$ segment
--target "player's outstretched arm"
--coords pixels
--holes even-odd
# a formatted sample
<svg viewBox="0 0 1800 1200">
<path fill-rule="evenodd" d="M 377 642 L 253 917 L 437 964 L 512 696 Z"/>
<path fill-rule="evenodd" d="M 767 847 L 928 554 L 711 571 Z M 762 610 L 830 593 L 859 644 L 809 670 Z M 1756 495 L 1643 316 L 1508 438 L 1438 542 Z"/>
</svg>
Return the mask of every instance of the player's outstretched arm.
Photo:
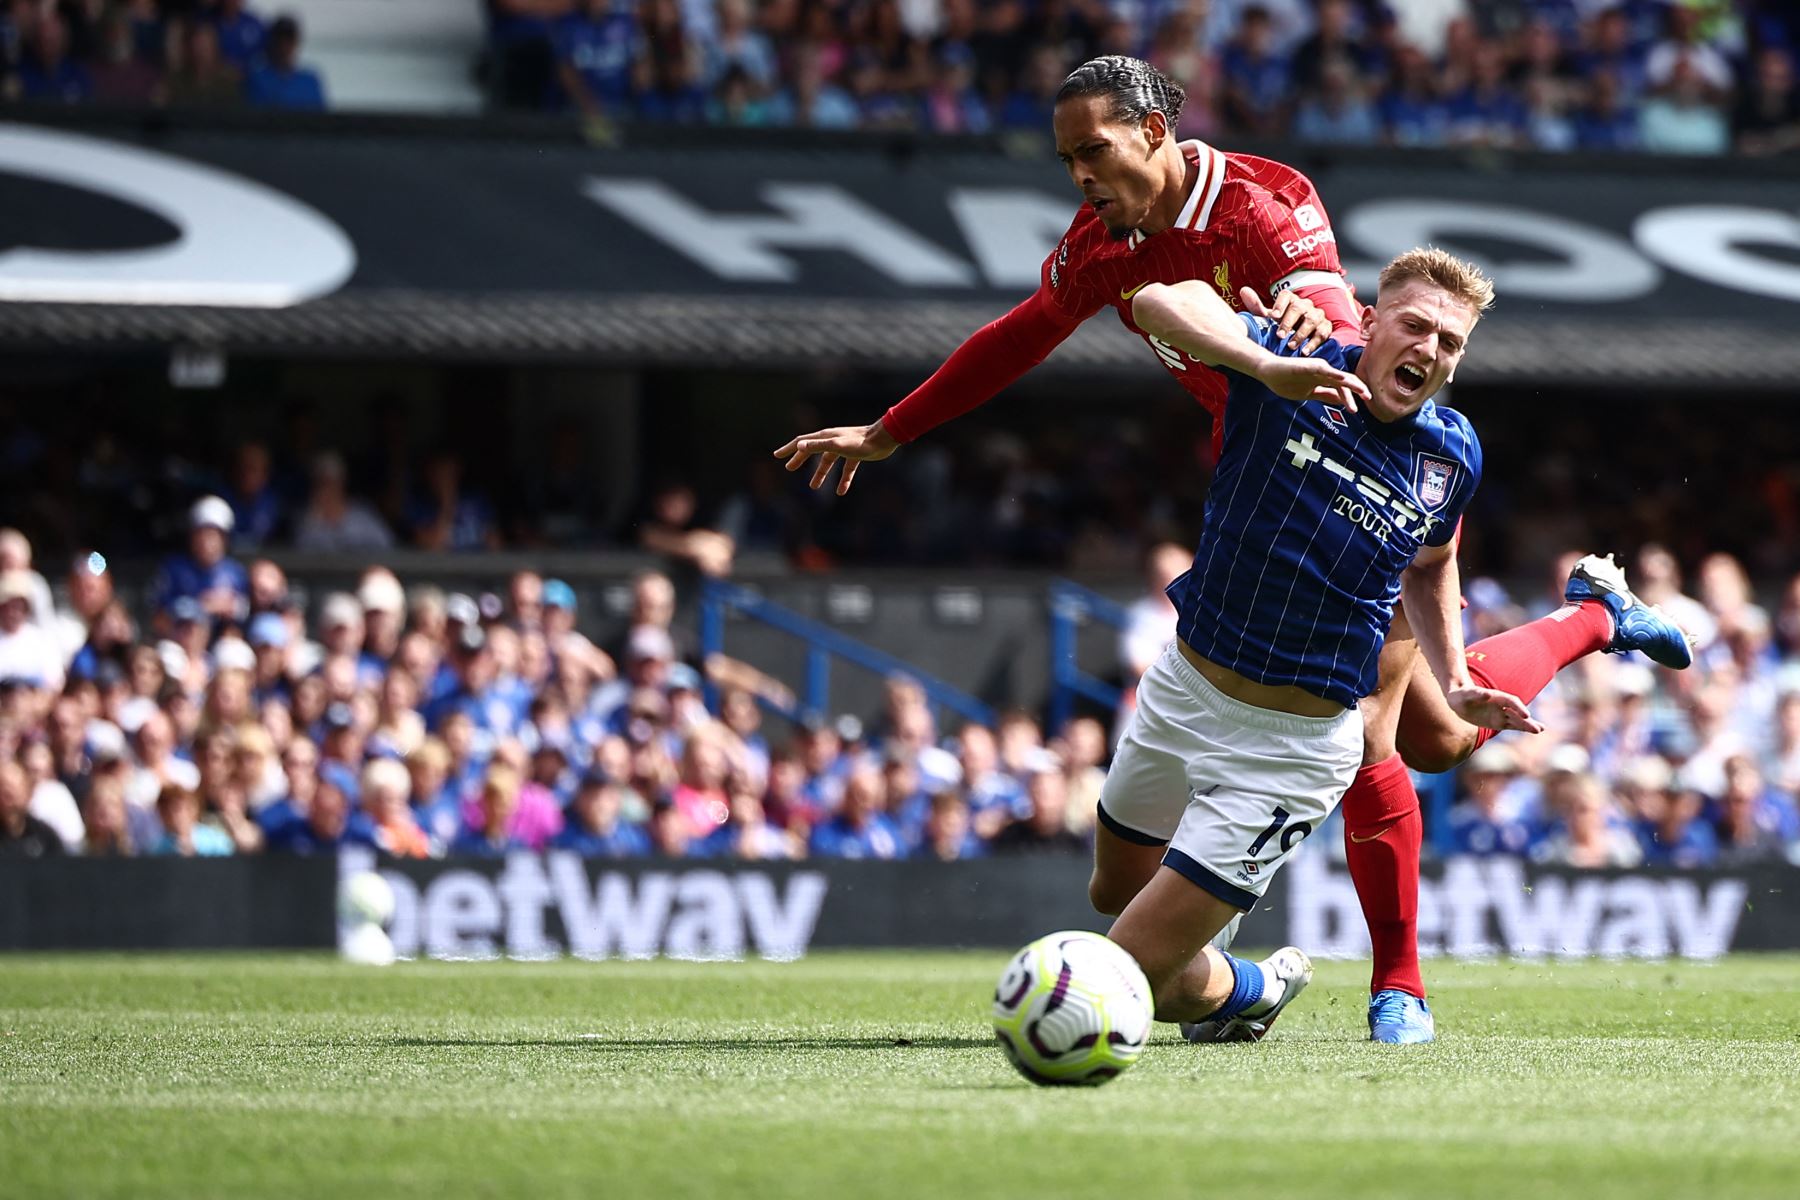
<svg viewBox="0 0 1800 1200">
<path fill-rule="evenodd" d="M 1356 410 L 1358 398 L 1368 399 L 1368 386 L 1358 378 L 1321 359 L 1278 356 L 1253 339 L 1249 328 L 1210 287 L 1195 280 L 1172 284 L 1150 284 L 1133 297 L 1133 320 L 1141 330 L 1208 365 L 1225 368 L 1257 379 L 1278 396 L 1295 401 L 1314 399 Z"/>
<path fill-rule="evenodd" d="M 1466 722 L 1489 729 L 1540 732 L 1545 728 L 1531 717 L 1526 705 L 1513 694 L 1474 685 L 1467 669 L 1461 625 L 1460 600 L 1460 575 L 1451 545 L 1424 547 L 1402 574 L 1401 592 L 1406 614 L 1425 659 L 1442 686 L 1452 709 Z"/>
<path fill-rule="evenodd" d="M 835 492 L 840 495 L 847 493 L 859 462 L 879 460 L 933 428 L 980 406 L 1044 359 L 1080 324 L 1082 318 L 1069 315 L 1052 303 L 1044 287 L 1016 307 L 970 336 L 945 362 L 938 371 L 872 425 L 825 429 L 794 439 L 775 452 L 791 472 L 799 470 L 816 454 L 821 457 L 809 485 L 818 490 L 840 458 L 846 465 Z"/>
</svg>

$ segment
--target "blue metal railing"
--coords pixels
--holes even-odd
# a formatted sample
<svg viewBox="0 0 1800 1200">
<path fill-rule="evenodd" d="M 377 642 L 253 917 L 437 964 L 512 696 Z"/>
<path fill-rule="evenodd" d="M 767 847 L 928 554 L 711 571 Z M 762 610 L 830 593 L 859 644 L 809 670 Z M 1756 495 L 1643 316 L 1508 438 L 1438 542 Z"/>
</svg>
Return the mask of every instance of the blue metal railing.
<svg viewBox="0 0 1800 1200">
<path fill-rule="evenodd" d="M 1125 607 L 1093 590 L 1068 580 L 1057 579 L 1051 583 L 1049 593 L 1052 692 L 1049 713 L 1049 729 L 1059 731 L 1068 719 L 1078 698 L 1086 698 L 1110 710 L 1117 710 L 1122 698 L 1121 689 L 1082 669 L 1077 662 L 1077 641 L 1080 628 L 1094 619 L 1122 631 L 1128 626 L 1129 618 Z"/>
<path fill-rule="evenodd" d="M 726 617 L 735 612 L 804 641 L 807 645 L 804 679 L 799 702 L 789 710 L 773 706 L 792 720 L 801 720 L 809 714 L 828 714 L 832 660 L 839 657 L 851 665 L 885 677 L 899 674 L 918 683 L 931 704 L 983 725 L 994 724 L 995 715 L 991 707 L 971 695 L 922 671 L 898 658 L 772 602 L 739 585 L 709 579 L 703 586 L 700 604 L 700 641 L 705 656 L 724 652 Z M 717 698 L 709 681 L 707 688 L 708 704 L 716 708 Z"/>
</svg>

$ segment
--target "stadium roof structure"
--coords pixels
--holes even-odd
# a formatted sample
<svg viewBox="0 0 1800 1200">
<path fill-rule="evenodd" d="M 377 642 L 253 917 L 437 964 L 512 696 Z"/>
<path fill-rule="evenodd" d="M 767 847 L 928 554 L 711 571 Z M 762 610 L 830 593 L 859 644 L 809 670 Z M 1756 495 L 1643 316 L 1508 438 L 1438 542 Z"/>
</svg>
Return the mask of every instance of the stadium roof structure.
<svg viewBox="0 0 1800 1200">
<path fill-rule="evenodd" d="M 724 368 L 837 365 L 921 372 L 1031 289 L 1075 210 L 1069 187 L 1042 144 L 670 136 L 648 145 L 592 146 L 556 128 L 318 119 L 268 126 L 98 120 L 74 129 L 62 123 L 0 124 L 0 200 L 17 218 L 0 262 L 0 344 L 15 350 L 90 352 L 205 347 L 241 355 L 545 362 Z M 1501 302 L 1485 321 L 1460 379 L 1472 383 L 1787 386 L 1800 370 L 1799 171 L 1687 161 L 1330 154 L 1274 148 L 1313 176 L 1332 218 L 1309 236 L 1333 239 L 1365 297 L 1380 260 L 1425 241 L 1478 257 L 1498 279 Z M 1160 371 L 1136 339 L 1103 313 L 1050 358 L 1049 368 L 1081 372 Z"/>
</svg>

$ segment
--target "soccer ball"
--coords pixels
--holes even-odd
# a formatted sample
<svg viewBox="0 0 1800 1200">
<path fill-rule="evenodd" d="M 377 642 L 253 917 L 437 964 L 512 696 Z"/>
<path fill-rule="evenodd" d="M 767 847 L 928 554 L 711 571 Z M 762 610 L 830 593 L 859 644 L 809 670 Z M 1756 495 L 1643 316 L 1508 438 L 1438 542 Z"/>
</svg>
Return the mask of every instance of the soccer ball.
<svg viewBox="0 0 1800 1200">
<path fill-rule="evenodd" d="M 364 871 L 350 876 L 341 883 L 338 896 L 338 915 L 340 923 L 352 927 L 366 925 L 381 926 L 393 918 L 395 907 L 395 899 L 391 886 L 375 871 Z"/>
<path fill-rule="evenodd" d="M 1118 1076 L 1140 1057 L 1151 1031 L 1155 1003 L 1148 981 L 1132 956 L 1105 936 L 1083 931 L 1065 931 L 1047 935 L 1022 948 L 1008 963 L 995 990 L 993 1015 L 996 1037 L 1012 1065 L 1026 1078 L 1040 1085 L 1098 1085 Z"/>
</svg>

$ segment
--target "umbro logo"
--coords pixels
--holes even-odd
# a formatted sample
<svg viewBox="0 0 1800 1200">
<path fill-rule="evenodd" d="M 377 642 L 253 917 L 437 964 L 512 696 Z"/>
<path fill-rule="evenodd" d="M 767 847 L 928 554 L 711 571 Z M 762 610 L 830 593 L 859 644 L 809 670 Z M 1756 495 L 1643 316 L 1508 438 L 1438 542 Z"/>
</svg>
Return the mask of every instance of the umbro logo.
<svg viewBox="0 0 1800 1200">
<path fill-rule="evenodd" d="M 1332 406 L 1325 406 L 1324 411 L 1324 417 L 1328 426 L 1332 432 L 1339 432 L 1348 429 L 1348 419 L 1341 410 Z"/>
</svg>

